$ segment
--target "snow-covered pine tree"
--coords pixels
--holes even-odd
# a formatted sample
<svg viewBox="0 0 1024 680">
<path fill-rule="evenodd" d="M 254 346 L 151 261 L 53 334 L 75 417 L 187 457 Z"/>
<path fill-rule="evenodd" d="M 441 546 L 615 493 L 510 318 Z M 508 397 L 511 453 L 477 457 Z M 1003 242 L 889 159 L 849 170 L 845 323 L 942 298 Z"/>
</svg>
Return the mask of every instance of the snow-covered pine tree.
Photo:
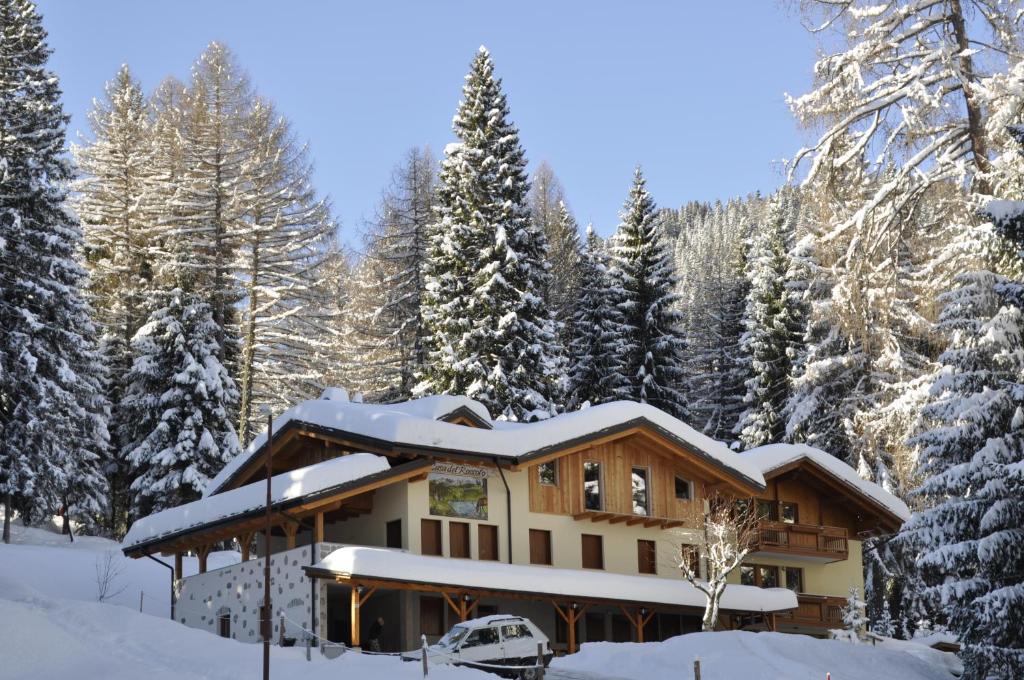
<svg viewBox="0 0 1024 680">
<path fill-rule="evenodd" d="M 12 510 L 18 508 L 26 518 L 65 507 L 68 515 L 85 521 L 96 520 L 106 504 L 106 485 L 98 466 L 107 442 L 106 407 L 102 391 L 103 368 L 95 348 L 95 331 L 83 293 L 86 274 L 76 259 L 82 240 L 79 225 L 67 206 L 66 184 L 73 173 L 64 153 L 66 118 L 61 106 L 58 79 L 46 66 L 51 52 L 36 7 L 26 0 L 0 0 L 0 257 L 0 491 L 5 507 L 3 539 L 9 542 Z"/>
<path fill-rule="evenodd" d="M 95 102 L 90 118 L 94 139 L 72 149 L 82 178 L 75 182 L 76 199 L 74 205 L 82 223 L 85 243 L 85 263 L 89 273 L 89 295 L 101 333 L 100 351 L 106 366 L 105 397 L 112 407 L 120 402 L 124 378 L 132 364 L 130 341 L 148 316 L 147 301 L 151 288 L 153 261 L 150 218 L 143 196 L 152 171 L 152 146 L 148 111 L 141 87 L 124 64 L 107 87 L 105 100 Z M 113 408 L 110 423 L 111 441 L 103 463 L 110 494 L 107 530 L 115 536 L 127 531 L 128 489 L 128 465 L 119 457 L 124 444 L 118 440 L 120 414 Z"/>
<path fill-rule="evenodd" d="M 429 332 L 430 356 L 416 392 L 462 394 L 479 399 L 494 415 L 517 420 L 552 413 L 558 406 L 558 375 L 564 370 L 551 313 L 541 296 L 548 284 L 546 236 L 531 221 L 526 201 L 528 188 L 524 155 L 515 126 L 510 122 L 507 102 L 488 51 L 482 47 L 471 65 L 452 127 L 460 141 L 447 147 L 440 175 L 437 221 L 432 228 L 425 266 L 426 293 L 423 300 L 423 316 Z"/>
<path fill-rule="evenodd" d="M 859 589 L 853 586 L 849 592 L 846 603 L 842 609 L 842 618 L 844 629 L 831 631 L 834 637 L 843 639 L 855 643 L 860 641 L 860 636 L 866 629 L 868 622 L 865 612 L 865 603 L 861 599 Z"/>
<path fill-rule="evenodd" d="M 795 197 L 791 191 L 782 191 L 773 199 L 764 223 L 755 229 L 747 256 L 746 275 L 749 285 L 743 321 L 744 333 L 740 341 L 743 363 L 750 377 L 745 382 L 747 391 L 743 401 L 747 407 L 734 428 L 745 449 L 781 441 L 785 433 L 784 409 L 791 393 L 791 362 L 793 355 L 793 337 L 796 315 L 790 306 L 792 301 L 787 278 L 793 272 L 788 255 L 790 239 L 795 225 L 796 211 Z"/>
<path fill-rule="evenodd" d="M 578 225 L 567 205 L 564 189 L 551 168 L 546 162 L 542 162 L 533 174 L 529 198 L 531 216 L 535 226 L 544 231 L 548 244 L 547 259 L 551 276 L 548 287 L 543 293 L 552 312 L 552 316 L 560 325 L 560 335 L 563 345 L 567 346 L 572 336 L 570 325 L 573 315 L 573 309 L 578 295 L 580 272 L 580 241 Z"/>
<path fill-rule="evenodd" d="M 921 414 L 927 428 L 911 441 L 919 450 L 919 473 L 924 480 L 916 493 L 923 506 L 902 529 L 900 539 L 920 550 L 917 562 L 924 585 L 922 594 L 936 621 L 956 631 L 962 643 L 967 679 L 1018 677 L 1024 670 L 1024 637 L 1015 623 L 1006 621 L 1006 612 L 1019 607 L 1024 597 L 1020 576 L 1024 539 L 1021 529 L 1020 470 L 1024 455 L 1024 350 L 1023 276 L 1019 256 L 1022 243 L 1014 243 L 1013 228 L 1024 217 L 1024 203 L 990 202 L 989 215 L 1000 226 L 959 227 L 960 242 L 948 246 L 960 256 L 963 273 L 954 278 L 954 288 L 940 297 L 944 307 L 937 327 L 949 338 L 947 348 L 939 358 L 939 367 L 930 380 L 929 399 Z"/>
<path fill-rule="evenodd" d="M 621 368 L 615 340 L 615 331 L 620 313 L 614 305 L 613 284 L 608 269 L 608 257 L 603 242 L 588 224 L 586 244 L 580 263 L 579 294 L 573 311 L 572 334 L 568 349 L 569 368 L 567 398 L 567 409 L 574 410 L 588 403 L 595 405 L 614 400 L 621 381 Z"/>
<path fill-rule="evenodd" d="M 163 304 L 153 312 L 132 341 L 136 359 L 128 377 L 128 386 L 120 408 L 135 416 L 135 438 L 126 445 L 125 457 L 133 464 L 133 513 L 139 517 L 201 497 L 206 484 L 240 449 L 232 421 L 232 412 L 238 396 L 234 382 L 217 356 L 218 330 L 209 305 L 196 294 L 176 288 L 161 295 Z"/>
<path fill-rule="evenodd" d="M 347 315 L 351 330 L 347 342 L 351 355 L 360 357 L 352 383 L 353 387 L 377 400 L 388 401 L 407 399 L 411 396 L 417 375 L 422 373 L 426 358 L 425 331 L 421 313 L 421 301 L 424 289 L 423 269 L 428 243 L 428 231 L 433 221 L 436 198 L 435 160 L 429 148 L 413 148 L 408 151 L 402 163 L 394 168 L 390 185 L 382 196 L 375 219 L 365 240 L 365 253 L 356 270 L 352 288 L 352 300 Z"/>
<path fill-rule="evenodd" d="M 245 154 L 241 164 L 242 222 L 237 228 L 235 275 L 241 280 L 244 297 L 239 321 L 241 348 L 235 365 L 240 395 L 238 429 L 242 443 L 248 442 L 254 429 L 259 430 L 258 407 L 268 405 L 279 411 L 303 400 L 316 397 L 323 388 L 324 363 L 319 358 L 328 341 L 322 322 L 323 310 L 318 307 L 313 290 L 322 273 L 323 255 L 334 239 L 335 229 L 328 201 L 318 197 L 312 184 L 312 167 L 307 147 L 296 142 L 288 123 L 269 102 L 258 98 L 244 122 Z"/>
<path fill-rule="evenodd" d="M 647 190 L 642 172 L 639 167 L 635 171 L 632 186 L 622 214 L 622 221 L 611 242 L 611 272 L 614 284 L 614 301 L 620 315 L 613 337 L 622 358 L 620 373 L 624 383 L 617 391 L 617 397 L 650 404 L 684 420 L 688 415 L 685 401 L 679 389 L 683 378 L 684 345 L 680 330 L 681 315 L 675 307 L 678 298 L 674 290 L 677 284 L 671 255 L 658 230 L 654 202 Z"/>
</svg>

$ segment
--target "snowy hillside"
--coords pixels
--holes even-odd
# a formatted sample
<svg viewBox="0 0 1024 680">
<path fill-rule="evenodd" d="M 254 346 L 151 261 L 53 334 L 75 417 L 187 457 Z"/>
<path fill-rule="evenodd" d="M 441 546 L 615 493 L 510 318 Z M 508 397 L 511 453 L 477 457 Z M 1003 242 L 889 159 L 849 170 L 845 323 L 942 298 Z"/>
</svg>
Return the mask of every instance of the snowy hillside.
<svg viewBox="0 0 1024 680">
<path fill-rule="evenodd" d="M 724 632 L 690 634 L 655 643 L 591 643 L 582 645 L 580 653 L 554 660 L 552 666 L 564 671 L 610 673 L 629 680 L 652 680 L 660 678 L 691 678 L 694 659 L 701 659 L 701 680 L 824 680 L 828 672 L 833 680 L 947 680 L 955 676 L 944 668 L 948 658 L 955 663 L 955 657 L 917 645 L 914 654 L 867 645 L 825 640 L 790 634 L 730 631 Z M 918 658 L 919 653 L 928 659 Z"/>
<path fill-rule="evenodd" d="M 128 560 L 120 556 L 116 542 L 82 536 L 72 544 L 54 531 L 14 526 L 14 544 L 0 546 L 0 659 L 0 680 L 87 680 L 100 677 L 106 680 L 222 679 L 259 676 L 261 658 L 259 647 L 224 639 L 171 622 L 167 617 L 168 579 L 167 570 L 150 560 Z M 755 678 L 759 680 L 821 680 L 828 670 L 834 680 L 948 680 L 954 676 L 942 669 L 946 656 L 915 645 L 914 653 L 779 634 L 717 633 L 686 635 L 663 643 L 630 644 L 586 643 L 579 654 L 554 661 L 554 667 L 566 676 L 589 678 L 614 677 L 641 680 L 664 677 L 687 678 L 695 656 L 702 658 L 704 680 Z M 305 661 L 303 649 L 273 647 L 274 678 L 312 680 L 341 677 L 392 680 L 420 678 L 419 666 L 391 659 L 348 654 L 332 661 L 315 654 L 312 662 Z M 106 603 L 97 602 L 97 566 L 103 566 L 110 553 L 117 573 L 110 590 L 120 592 Z M 494 677 L 467 669 L 443 667 L 430 670 L 432 680 L 483 680 Z M 238 560 L 237 553 L 222 553 L 209 557 L 217 566 Z M 143 614 L 138 612 L 139 591 L 144 592 Z M 194 559 L 185 563 L 187 573 L 196 570 Z"/>
</svg>

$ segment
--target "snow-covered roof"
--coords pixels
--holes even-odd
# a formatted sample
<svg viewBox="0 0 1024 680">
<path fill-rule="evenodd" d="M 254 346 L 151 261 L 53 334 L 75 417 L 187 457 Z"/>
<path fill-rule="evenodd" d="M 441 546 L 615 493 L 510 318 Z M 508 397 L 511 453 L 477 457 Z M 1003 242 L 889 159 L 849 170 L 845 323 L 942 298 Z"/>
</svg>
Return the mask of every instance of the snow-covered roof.
<svg viewBox="0 0 1024 680">
<path fill-rule="evenodd" d="M 909 520 L 911 515 L 910 510 L 904 502 L 875 483 L 861 478 L 855 470 L 837 458 L 819 449 L 802 444 L 771 444 L 749 450 L 741 454 L 743 459 L 753 464 L 764 474 L 768 474 L 777 469 L 801 460 L 809 460 L 824 470 L 837 480 L 864 496 L 868 497 L 903 521 Z"/>
<path fill-rule="evenodd" d="M 332 552 L 321 561 L 305 569 L 315 575 L 339 575 L 478 589 L 493 592 L 525 592 L 565 598 L 593 599 L 704 608 L 705 596 L 684 580 L 660 577 L 620 574 L 601 571 L 566 569 L 421 555 L 393 549 L 353 546 L 345 546 Z M 735 585 L 730 584 L 725 589 L 721 602 L 722 609 L 733 611 L 768 612 L 792 609 L 797 606 L 796 595 L 788 589 Z"/>
<path fill-rule="evenodd" d="M 392 445 L 423 448 L 439 454 L 449 453 L 462 456 L 500 457 L 519 464 L 523 459 L 596 434 L 642 421 L 670 438 L 680 441 L 716 465 L 756 486 L 764 486 L 764 480 L 759 470 L 722 444 L 698 432 L 681 421 L 650 405 L 627 401 L 614 402 L 587 408 L 533 423 L 510 423 L 490 420 L 485 407 L 470 398 L 454 396 L 433 396 L 395 404 L 374 404 L 356 403 L 343 399 L 321 399 L 302 402 L 279 415 L 273 422 L 274 431 L 279 432 L 290 423 L 299 423 Z M 206 498 L 219 492 L 267 442 L 264 432 L 214 477 L 205 490 Z M 493 429 L 473 428 L 437 420 L 461 408 L 467 409 L 492 425 Z"/>
<path fill-rule="evenodd" d="M 265 479 L 229 491 L 161 511 L 134 521 L 123 542 L 123 549 L 128 549 L 212 523 L 230 519 L 266 507 L 266 488 Z M 271 480 L 271 498 L 274 505 L 354 482 L 363 478 L 388 471 L 390 466 L 386 458 L 368 453 L 357 453 L 275 475 Z"/>
</svg>

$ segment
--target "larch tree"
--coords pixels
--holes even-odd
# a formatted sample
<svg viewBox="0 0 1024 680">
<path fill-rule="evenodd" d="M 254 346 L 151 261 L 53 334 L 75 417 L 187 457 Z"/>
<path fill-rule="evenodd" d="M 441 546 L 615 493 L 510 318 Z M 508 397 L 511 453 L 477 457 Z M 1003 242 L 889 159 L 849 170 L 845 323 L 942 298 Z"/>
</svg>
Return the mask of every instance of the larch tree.
<svg viewBox="0 0 1024 680">
<path fill-rule="evenodd" d="M 460 142 L 447 146 L 439 178 L 437 219 L 432 227 L 425 265 L 426 293 L 423 298 L 423 315 L 428 331 L 429 357 L 416 393 L 464 394 L 480 401 L 496 416 L 517 420 L 549 416 L 558 408 L 562 357 L 555 334 L 555 325 L 542 295 L 548 284 L 546 235 L 531 222 L 527 201 L 526 161 L 516 127 L 510 122 L 507 102 L 488 51 L 482 47 L 471 65 L 453 127 Z"/>
<path fill-rule="evenodd" d="M 123 379 L 132 365 L 131 340 L 148 315 L 147 303 L 152 290 L 153 255 L 151 246 L 152 224 L 144 196 L 151 176 L 153 159 L 149 111 L 140 85 L 124 65 L 107 85 L 105 99 L 95 102 L 89 118 L 94 139 L 72 149 L 82 178 L 75 183 L 76 199 L 74 205 L 83 227 L 85 263 L 89 273 L 88 293 L 101 333 L 100 348 L 106 367 L 105 398 L 113 406 L 119 403 L 123 392 Z M 110 429 L 111 441 L 103 463 L 110 493 L 107 529 L 116 536 L 127 530 L 129 469 L 119 455 L 124 443 L 118 440 L 119 414 L 115 407 L 111 414 Z"/>
<path fill-rule="evenodd" d="M 393 172 L 390 185 L 383 194 L 374 220 L 366 237 L 364 254 L 354 278 L 353 298 L 349 313 L 351 330 L 348 340 L 350 352 L 361 357 L 353 386 L 382 401 L 408 400 L 416 383 L 416 376 L 423 372 L 426 359 L 425 327 L 422 316 L 422 299 L 425 289 L 424 272 L 429 230 L 433 221 L 436 202 L 436 178 L 434 157 L 429 149 L 412 148 Z"/>
<path fill-rule="evenodd" d="M 623 361 L 619 370 L 624 384 L 616 391 L 619 398 L 650 404 L 684 420 L 688 415 L 686 403 L 679 389 L 683 378 L 684 344 L 680 329 L 681 315 L 675 307 L 677 301 L 675 276 L 671 254 L 659 231 L 653 200 L 646 189 L 646 182 L 641 171 L 637 167 L 629 196 L 624 205 L 621 223 L 611 242 L 611 271 L 614 284 L 614 302 L 621 316 L 613 334 Z"/>
<path fill-rule="evenodd" d="M 572 333 L 571 324 L 573 307 L 578 295 L 580 272 L 580 240 L 578 224 L 568 207 L 564 189 L 551 167 L 543 161 L 533 174 L 529 198 L 531 217 L 535 226 L 543 231 L 548 243 L 547 259 L 551 276 L 544 297 L 552 310 L 553 317 L 561 324 L 560 335 L 564 344 L 568 343 Z"/>
<path fill-rule="evenodd" d="M 36 6 L 25 0 L 1 0 L 0 5 L 0 491 L 4 505 L 3 541 L 9 542 L 12 513 L 17 508 L 26 520 L 63 507 L 66 524 L 70 516 L 91 523 L 105 510 L 106 486 L 100 468 L 107 441 L 102 362 L 96 350 L 95 331 L 83 290 L 87 273 L 77 260 L 83 242 L 79 224 L 67 205 L 67 186 L 73 172 L 64 152 L 67 117 L 61 108 L 58 78 L 46 67 L 51 54 Z"/>
<path fill-rule="evenodd" d="M 620 360 L 617 350 L 616 331 L 620 313 L 615 304 L 613 284 L 608 267 L 608 257 L 603 243 L 592 227 L 588 225 L 586 243 L 580 263 L 579 294 L 574 306 L 572 320 L 572 335 L 567 349 L 569 364 L 567 406 L 569 410 L 578 409 L 587 403 L 595 405 L 614 400 L 618 389 L 622 384 Z"/>
<path fill-rule="evenodd" d="M 239 317 L 240 350 L 235 366 L 240 397 L 238 432 L 244 444 L 259 427 L 258 407 L 268 405 L 280 411 L 297 402 L 317 396 L 322 388 L 322 354 L 327 343 L 314 288 L 321 274 L 324 256 L 336 233 L 328 201 L 318 197 L 312 184 L 312 167 L 307 147 L 296 142 L 288 123 L 269 102 L 258 99 L 244 121 L 245 155 L 241 167 L 242 224 L 237 225 L 234 274 L 242 281 L 242 307 Z"/>
</svg>

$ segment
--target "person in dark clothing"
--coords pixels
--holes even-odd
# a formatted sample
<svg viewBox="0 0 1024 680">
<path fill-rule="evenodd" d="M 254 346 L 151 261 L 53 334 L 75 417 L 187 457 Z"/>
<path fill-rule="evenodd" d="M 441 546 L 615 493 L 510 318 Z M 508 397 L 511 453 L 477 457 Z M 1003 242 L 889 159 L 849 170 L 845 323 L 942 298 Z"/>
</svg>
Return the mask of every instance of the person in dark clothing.
<svg viewBox="0 0 1024 680">
<path fill-rule="evenodd" d="M 380 639 L 382 634 L 383 628 L 385 621 L 383 617 L 379 617 L 372 623 L 368 632 L 368 642 L 369 650 L 375 652 L 381 652 L 381 643 Z"/>
</svg>

